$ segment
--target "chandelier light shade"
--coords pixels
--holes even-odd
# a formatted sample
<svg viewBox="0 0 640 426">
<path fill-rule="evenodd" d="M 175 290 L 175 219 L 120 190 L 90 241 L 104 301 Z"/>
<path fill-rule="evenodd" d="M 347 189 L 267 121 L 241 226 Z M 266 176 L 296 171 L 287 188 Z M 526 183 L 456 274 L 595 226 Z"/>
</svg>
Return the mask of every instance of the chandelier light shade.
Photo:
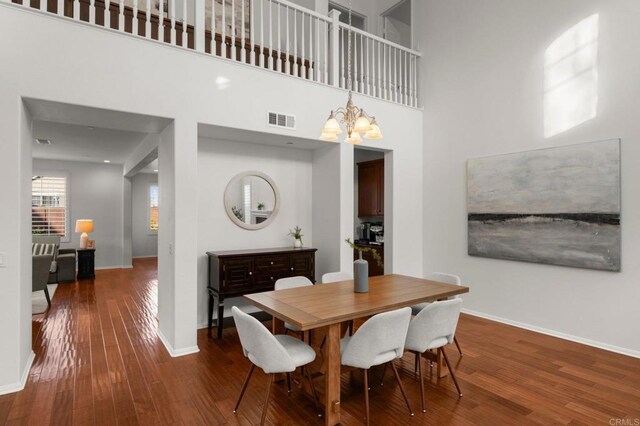
<svg viewBox="0 0 640 426">
<path fill-rule="evenodd" d="M 352 63 L 352 51 L 351 47 L 352 39 L 351 12 L 351 0 L 349 6 L 348 55 L 348 100 L 346 106 L 332 110 L 328 118 L 323 127 L 320 139 L 327 141 L 335 141 L 338 139 L 337 135 L 343 133 L 340 123 L 344 125 L 346 132 L 345 142 L 357 144 L 362 142 L 362 138 L 373 140 L 382 139 L 383 135 L 374 117 L 369 115 L 361 108 L 354 105 L 352 98 L 352 83 L 353 79 L 351 63 Z"/>
</svg>

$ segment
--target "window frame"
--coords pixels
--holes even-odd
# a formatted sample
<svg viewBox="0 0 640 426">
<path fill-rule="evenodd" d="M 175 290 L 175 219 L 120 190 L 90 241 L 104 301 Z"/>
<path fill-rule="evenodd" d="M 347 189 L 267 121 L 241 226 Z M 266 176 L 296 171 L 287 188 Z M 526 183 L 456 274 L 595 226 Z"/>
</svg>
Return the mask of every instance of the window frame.
<svg viewBox="0 0 640 426">
<path fill-rule="evenodd" d="M 157 207 L 159 213 L 159 186 L 158 182 L 149 182 L 147 186 L 147 199 L 146 197 L 147 202 L 145 207 L 147 216 L 146 224 L 147 234 L 151 236 L 158 236 L 158 229 L 154 230 L 151 227 L 151 190 L 154 185 L 157 189 L 158 194 L 157 201 L 158 206 Z M 159 229 L 159 219 L 158 221 L 158 227 Z"/>
<path fill-rule="evenodd" d="M 66 200 L 65 207 L 66 211 L 65 224 L 65 229 L 66 231 L 64 236 L 60 236 L 60 243 L 70 243 L 72 239 L 71 220 L 72 215 L 71 206 L 71 173 L 67 171 L 55 170 L 32 170 L 32 176 L 39 176 L 53 178 L 64 178 L 66 182 L 65 183 Z M 42 234 L 33 234 L 33 203 L 31 206 L 32 225 L 31 223 L 32 236 Z M 33 201 L 33 186 L 31 192 L 31 198 Z"/>
</svg>

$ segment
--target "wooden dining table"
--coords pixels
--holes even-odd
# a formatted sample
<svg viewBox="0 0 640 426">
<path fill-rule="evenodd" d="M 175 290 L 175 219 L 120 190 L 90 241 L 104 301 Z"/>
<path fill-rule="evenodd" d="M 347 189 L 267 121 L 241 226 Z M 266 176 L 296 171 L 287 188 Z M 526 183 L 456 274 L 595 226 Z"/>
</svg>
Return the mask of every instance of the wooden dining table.
<svg viewBox="0 0 640 426">
<path fill-rule="evenodd" d="M 468 287 L 455 285 L 407 276 L 393 274 L 369 278 L 369 291 L 365 293 L 355 293 L 353 280 L 245 295 L 246 300 L 273 316 L 273 332 L 278 335 L 284 331 L 284 322 L 294 325 L 303 331 L 321 328 L 326 330 L 326 342 L 324 347 L 325 383 L 324 395 L 325 425 L 340 424 L 340 376 L 341 370 L 340 353 L 341 323 L 424 302 L 432 302 L 468 292 Z"/>
</svg>

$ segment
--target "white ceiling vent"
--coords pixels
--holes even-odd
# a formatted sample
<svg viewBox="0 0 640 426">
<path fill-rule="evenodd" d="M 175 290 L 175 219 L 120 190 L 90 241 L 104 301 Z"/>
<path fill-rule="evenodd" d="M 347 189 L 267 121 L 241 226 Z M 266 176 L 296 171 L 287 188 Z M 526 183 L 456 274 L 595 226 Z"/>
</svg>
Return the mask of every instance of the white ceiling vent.
<svg viewBox="0 0 640 426">
<path fill-rule="evenodd" d="M 273 112 L 268 112 L 268 120 L 267 124 L 270 126 L 288 129 L 295 130 L 296 126 L 295 120 L 295 116 L 281 113 Z"/>
<path fill-rule="evenodd" d="M 41 145 L 51 145 L 51 140 L 45 139 L 35 139 L 36 143 L 40 144 Z"/>
</svg>

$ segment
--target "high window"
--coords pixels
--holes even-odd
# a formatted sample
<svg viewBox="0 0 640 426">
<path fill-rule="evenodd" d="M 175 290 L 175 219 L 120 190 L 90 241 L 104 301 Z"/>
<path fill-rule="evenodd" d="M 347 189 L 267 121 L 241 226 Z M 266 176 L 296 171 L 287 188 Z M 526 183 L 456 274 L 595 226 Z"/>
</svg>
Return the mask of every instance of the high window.
<svg viewBox="0 0 640 426">
<path fill-rule="evenodd" d="M 157 232 L 159 227 L 158 204 L 158 185 L 154 183 L 150 185 L 149 190 L 149 232 Z"/>
</svg>

